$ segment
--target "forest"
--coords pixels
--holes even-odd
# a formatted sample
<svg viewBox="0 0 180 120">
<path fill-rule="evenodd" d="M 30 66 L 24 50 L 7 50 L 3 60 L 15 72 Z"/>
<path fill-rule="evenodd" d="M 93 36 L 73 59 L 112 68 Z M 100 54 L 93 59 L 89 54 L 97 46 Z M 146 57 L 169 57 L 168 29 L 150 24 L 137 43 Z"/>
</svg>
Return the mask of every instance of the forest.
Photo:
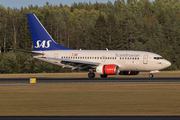
<svg viewBox="0 0 180 120">
<path fill-rule="evenodd" d="M 83 2 L 76 3 L 72 3 L 71 6 L 63 5 L 60 2 L 59 5 L 53 5 L 48 2 L 47 1 L 43 7 L 29 5 L 28 8 L 22 6 L 20 9 L 14 8 L 6 8 L 0 5 L 0 73 L 40 73 L 67 72 L 71 72 L 71 70 L 51 65 L 47 63 L 33 59 L 31 55 L 26 53 L 11 51 L 8 48 L 12 48 L 28 50 L 33 50 L 33 47 L 26 13 L 34 13 L 40 21 L 45 27 L 49 33 L 58 44 L 74 49 L 91 50 L 104 50 L 107 48 L 110 50 L 133 50 L 154 52 L 161 55 L 172 63 L 171 67 L 170 67 L 165 70 L 180 70 L 180 0 L 156 0 L 152 2 L 148 0 L 117 0 L 113 3 L 109 1 L 106 3 L 99 3 L 97 2 L 93 4 L 91 2 L 87 3 Z"/>
</svg>

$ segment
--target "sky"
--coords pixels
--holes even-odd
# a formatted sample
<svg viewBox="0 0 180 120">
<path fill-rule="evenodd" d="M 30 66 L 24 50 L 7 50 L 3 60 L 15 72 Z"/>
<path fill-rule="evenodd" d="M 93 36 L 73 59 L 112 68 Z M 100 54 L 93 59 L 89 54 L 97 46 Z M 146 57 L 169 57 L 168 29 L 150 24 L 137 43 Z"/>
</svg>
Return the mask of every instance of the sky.
<svg viewBox="0 0 180 120">
<path fill-rule="evenodd" d="M 69 6 L 75 2 L 77 3 L 81 2 L 85 2 L 89 3 L 89 1 L 91 1 L 91 3 L 95 3 L 97 1 L 99 3 L 106 3 L 109 1 L 107 0 L 4 0 L 0 0 L 0 5 L 3 5 L 6 9 L 7 7 L 14 8 L 14 7 L 20 9 L 22 5 L 24 7 L 29 7 L 27 6 L 32 4 L 33 6 L 37 5 L 42 7 L 42 6 L 46 4 L 47 1 L 51 4 L 53 5 L 57 5 L 59 6 L 61 2 L 64 6 L 65 5 L 67 4 Z M 114 0 L 109 0 L 110 1 L 113 3 L 116 1 Z"/>
</svg>

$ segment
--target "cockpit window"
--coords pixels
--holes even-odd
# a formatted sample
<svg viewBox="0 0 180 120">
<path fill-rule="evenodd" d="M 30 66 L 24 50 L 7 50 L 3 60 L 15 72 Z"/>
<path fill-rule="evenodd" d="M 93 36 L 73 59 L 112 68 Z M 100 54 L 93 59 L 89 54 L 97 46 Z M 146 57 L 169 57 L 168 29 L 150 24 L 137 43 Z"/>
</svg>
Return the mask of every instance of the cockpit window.
<svg viewBox="0 0 180 120">
<path fill-rule="evenodd" d="M 162 57 L 154 57 L 154 59 L 158 60 L 161 59 L 165 59 Z"/>
</svg>

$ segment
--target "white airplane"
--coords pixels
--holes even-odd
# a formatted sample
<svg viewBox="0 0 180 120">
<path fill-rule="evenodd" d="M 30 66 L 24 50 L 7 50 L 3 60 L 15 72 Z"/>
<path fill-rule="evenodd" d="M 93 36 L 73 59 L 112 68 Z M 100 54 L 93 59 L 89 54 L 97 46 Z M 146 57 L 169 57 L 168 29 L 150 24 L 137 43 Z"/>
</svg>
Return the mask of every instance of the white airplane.
<svg viewBox="0 0 180 120">
<path fill-rule="evenodd" d="M 153 77 L 153 73 L 156 73 L 160 70 L 164 69 L 170 66 L 171 64 L 170 62 L 166 60 L 161 56 L 157 54 L 149 52 L 139 51 L 116 50 L 107 50 L 109 49 L 103 50 L 74 50 L 57 44 L 52 38 L 37 18 L 34 14 L 27 14 L 27 16 L 31 33 L 32 41 L 33 41 L 34 51 L 30 51 L 17 49 L 12 49 L 24 52 L 31 53 L 34 58 L 49 63 L 59 66 L 63 68 L 69 68 L 73 70 L 85 70 L 89 71 L 88 76 L 90 78 L 94 78 L 95 76 L 95 72 L 101 76 L 101 78 L 105 78 L 109 75 L 138 75 L 140 71 L 141 72 L 150 72 L 149 77 L 151 78 Z"/>
</svg>

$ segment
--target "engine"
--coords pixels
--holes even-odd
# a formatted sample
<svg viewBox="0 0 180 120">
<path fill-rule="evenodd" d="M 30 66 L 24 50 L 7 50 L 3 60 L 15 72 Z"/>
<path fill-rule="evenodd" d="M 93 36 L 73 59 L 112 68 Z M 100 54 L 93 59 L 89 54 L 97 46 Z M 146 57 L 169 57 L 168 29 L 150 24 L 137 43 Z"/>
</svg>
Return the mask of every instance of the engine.
<svg viewBox="0 0 180 120">
<path fill-rule="evenodd" d="M 139 73 L 139 71 L 122 71 L 118 74 L 121 75 L 138 75 Z"/>
<path fill-rule="evenodd" d="M 96 68 L 96 70 L 97 74 L 104 75 L 115 75 L 119 73 L 119 67 L 116 65 L 110 64 L 106 64 L 108 65 L 101 65 Z"/>
</svg>

